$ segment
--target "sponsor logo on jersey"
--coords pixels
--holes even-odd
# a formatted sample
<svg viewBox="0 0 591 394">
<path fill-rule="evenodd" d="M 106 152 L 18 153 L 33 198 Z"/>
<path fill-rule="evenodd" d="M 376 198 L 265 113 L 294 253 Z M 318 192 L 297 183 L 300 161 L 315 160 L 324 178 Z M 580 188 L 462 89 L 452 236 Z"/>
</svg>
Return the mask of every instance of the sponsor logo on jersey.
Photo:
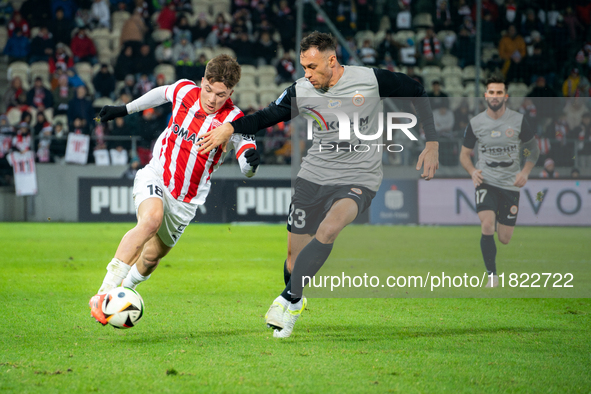
<svg viewBox="0 0 591 394">
<path fill-rule="evenodd" d="M 518 148 L 516 144 L 514 144 L 506 146 L 488 146 L 484 144 L 479 148 L 481 153 L 487 153 L 493 156 L 499 156 L 512 153 L 517 152 Z"/>
<path fill-rule="evenodd" d="M 341 107 L 342 103 L 342 101 L 340 100 L 329 99 L 328 102 L 328 108 L 331 109 L 339 107 Z"/>
<path fill-rule="evenodd" d="M 361 106 L 364 104 L 365 100 L 364 96 L 361 94 L 355 94 L 352 99 L 353 104 L 356 106 Z"/>
<path fill-rule="evenodd" d="M 514 215 L 518 212 L 518 208 L 517 205 L 514 205 L 510 207 L 510 213 Z"/>
<path fill-rule="evenodd" d="M 358 188 L 351 188 L 351 192 L 352 191 L 357 194 L 361 195 L 362 194 L 362 190 Z"/>
<path fill-rule="evenodd" d="M 486 161 L 486 165 L 493 168 L 499 167 L 506 168 L 512 166 L 514 162 L 514 160 L 513 160 L 509 162 L 490 162 Z"/>
<path fill-rule="evenodd" d="M 491 133 L 491 137 L 493 138 L 497 138 L 501 136 L 501 132 L 499 131 L 493 130 Z"/>
<path fill-rule="evenodd" d="M 511 137 L 513 136 L 515 132 L 514 131 L 513 129 L 509 128 L 505 131 L 506 136 L 510 138 Z"/>
</svg>

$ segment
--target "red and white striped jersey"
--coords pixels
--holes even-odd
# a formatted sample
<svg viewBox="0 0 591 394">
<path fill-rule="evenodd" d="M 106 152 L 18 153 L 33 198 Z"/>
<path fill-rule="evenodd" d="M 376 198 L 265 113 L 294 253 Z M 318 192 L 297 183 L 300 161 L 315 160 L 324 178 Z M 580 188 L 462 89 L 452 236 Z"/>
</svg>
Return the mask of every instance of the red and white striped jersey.
<svg viewBox="0 0 591 394">
<path fill-rule="evenodd" d="M 127 105 L 129 114 L 143 109 L 161 104 L 166 101 L 172 102 L 173 108 L 171 117 L 167 127 L 158 138 L 154 146 L 151 164 L 156 165 L 162 169 L 164 184 L 176 200 L 190 203 L 203 204 L 211 186 L 211 175 L 223 161 L 223 150 L 215 149 L 205 154 L 197 152 L 198 144 L 205 133 L 222 124 L 240 118 L 243 114 L 239 108 L 233 104 L 232 100 L 228 99 L 219 111 L 213 114 L 207 114 L 203 109 L 200 102 L 200 89 L 191 80 L 180 80 L 169 86 L 154 89 L 133 102 Z M 255 175 L 243 156 L 245 150 L 256 147 L 254 141 L 236 133 L 229 142 L 228 151 L 234 148 L 243 173 L 248 176 Z"/>
</svg>

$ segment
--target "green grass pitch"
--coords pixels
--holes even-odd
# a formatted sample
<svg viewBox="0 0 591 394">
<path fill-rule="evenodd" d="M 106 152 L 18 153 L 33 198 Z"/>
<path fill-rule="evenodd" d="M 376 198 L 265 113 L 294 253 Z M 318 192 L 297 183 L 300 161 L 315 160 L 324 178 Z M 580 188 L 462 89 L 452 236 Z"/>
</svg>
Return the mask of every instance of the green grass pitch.
<svg viewBox="0 0 591 394">
<path fill-rule="evenodd" d="M 282 225 L 255 226 L 191 225 L 177 246 L 147 282 L 137 287 L 146 304 L 145 315 L 136 327 L 125 331 L 99 325 L 90 318 L 87 302 L 99 286 L 119 240 L 132 224 L 4 224 L 0 224 L 1 263 L 0 271 L 0 393 L 155 392 L 159 393 L 238 392 L 350 393 L 363 392 L 436 393 L 483 392 L 567 393 L 591 391 L 591 303 L 588 298 L 310 298 L 309 306 L 298 322 L 291 338 L 278 341 L 264 325 L 264 313 L 283 287 L 282 267 L 285 256 L 286 231 Z M 397 259 L 431 261 L 433 270 L 440 269 L 441 260 L 466 262 L 467 270 L 482 270 L 477 227 L 381 227 L 351 226 L 337 240 L 332 258 L 339 259 L 349 237 L 358 238 L 369 231 L 382 232 L 403 246 Z M 499 265 L 519 261 L 527 247 L 529 259 L 566 260 L 591 264 L 591 228 L 517 228 L 511 245 L 499 247 Z"/>
</svg>

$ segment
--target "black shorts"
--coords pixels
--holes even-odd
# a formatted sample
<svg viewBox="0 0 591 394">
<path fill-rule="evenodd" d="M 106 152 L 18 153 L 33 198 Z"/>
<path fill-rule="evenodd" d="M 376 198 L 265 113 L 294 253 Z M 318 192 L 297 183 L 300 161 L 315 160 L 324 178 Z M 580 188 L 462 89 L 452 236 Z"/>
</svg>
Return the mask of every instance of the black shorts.
<svg viewBox="0 0 591 394">
<path fill-rule="evenodd" d="M 512 191 L 486 184 L 482 184 L 475 189 L 476 208 L 477 212 L 488 210 L 495 212 L 497 221 L 504 225 L 511 226 L 515 226 L 518 211 L 520 194 L 519 191 Z"/>
<path fill-rule="evenodd" d="M 320 224 L 334 203 L 339 199 L 349 198 L 356 202 L 358 206 L 358 215 L 366 210 L 377 193 L 361 186 L 351 185 L 328 185 L 324 186 L 316 184 L 301 178 L 297 178 L 295 182 L 295 189 L 290 206 L 288 219 L 287 230 L 295 234 L 315 234 Z"/>
</svg>

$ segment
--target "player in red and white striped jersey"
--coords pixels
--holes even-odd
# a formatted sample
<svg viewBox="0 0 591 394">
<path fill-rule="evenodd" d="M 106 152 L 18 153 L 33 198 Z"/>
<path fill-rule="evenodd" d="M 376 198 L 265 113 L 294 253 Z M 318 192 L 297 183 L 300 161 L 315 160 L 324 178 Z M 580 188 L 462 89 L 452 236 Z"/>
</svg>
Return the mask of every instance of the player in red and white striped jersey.
<svg viewBox="0 0 591 394">
<path fill-rule="evenodd" d="M 102 313 L 102 303 L 106 293 L 111 289 L 122 284 L 133 289 L 140 283 L 148 279 L 162 258 L 171 250 L 195 215 L 198 206 L 204 203 L 211 186 L 211 175 L 223 161 L 225 153 L 222 149 L 213 150 L 205 154 L 197 152 L 197 144 L 210 129 L 244 116 L 239 108 L 233 104 L 230 97 L 240 78 L 240 65 L 227 55 L 221 55 L 209 61 L 200 87 L 190 80 L 181 80 L 171 85 L 156 88 L 124 106 L 105 106 L 98 115 L 103 122 L 171 102 L 173 107 L 171 118 L 166 128 L 158 138 L 153 150 L 153 157 L 148 165 L 137 173 L 134 183 L 133 195 L 138 221 L 137 225 L 124 236 L 112 260 L 107 267 L 107 273 L 98 294 L 90 299 L 91 315 L 104 326 L 110 318 Z M 229 141 L 226 151 L 234 150 L 242 171 L 248 177 L 253 177 L 260 162 L 254 139 L 250 136 L 237 135 Z"/>
</svg>

